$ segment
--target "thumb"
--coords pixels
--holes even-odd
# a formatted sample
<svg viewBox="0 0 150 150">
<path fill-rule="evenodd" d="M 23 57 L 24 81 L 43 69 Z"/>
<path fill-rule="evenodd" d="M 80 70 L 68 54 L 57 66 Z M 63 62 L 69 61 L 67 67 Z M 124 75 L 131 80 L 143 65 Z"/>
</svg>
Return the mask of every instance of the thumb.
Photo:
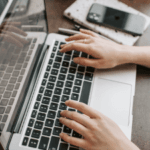
<svg viewBox="0 0 150 150">
<path fill-rule="evenodd" d="M 76 57 L 78 58 L 74 58 L 73 62 L 74 60 L 74 62 L 83 66 L 88 66 L 96 68 L 98 68 L 99 64 L 99 63 L 98 59 L 91 59 L 80 57 Z"/>
</svg>

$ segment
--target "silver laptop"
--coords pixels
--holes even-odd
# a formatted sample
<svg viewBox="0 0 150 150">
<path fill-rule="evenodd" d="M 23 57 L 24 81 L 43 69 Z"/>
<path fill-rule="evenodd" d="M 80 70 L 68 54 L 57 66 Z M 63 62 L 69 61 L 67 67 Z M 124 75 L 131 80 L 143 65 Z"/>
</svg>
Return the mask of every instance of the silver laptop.
<svg viewBox="0 0 150 150">
<path fill-rule="evenodd" d="M 71 108 L 66 107 L 65 101 L 69 99 L 82 102 L 89 105 L 95 109 L 101 112 L 116 122 L 128 138 L 131 139 L 132 127 L 132 121 L 133 117 L 132 113 L 133 103 L 133 99 L 135 91 L 136 67 L 135 65 L 123 65 L 113 69 L 101 70 L 97 70 L 91 67 L 86 67 L 78 65 L 73 62 L 73 57 L 83 57 L 93 59 L 93 57 L 81 52 L 73 51 L 63 54 L 59 52 L 61 44 L 64 44 L 66 36 L 55 34 L 49 34 L 42 32 L 27 32 L 28 36 L 25 38 L 30 42 L 22 48 L 18 48 L 17 46 L 7 42 L 1 41 L 0 46 L 0 125 L 1 132 L 0 141 L 4 149 L 15 150 L 31 150 L 35 149 L 54 150 L 76 150 L 81 149 L 60 139 L 59 135 L 62 131 L 72 136 L 78 138 L 82 138 L 82 135 L 79 134 L 66 126 L 62 125 L 59 121 L 61 110 L 78 111 Z M 12 4 L 12 0 L 11 0 L 6 3 L 0 18 L 1 24 L 4 20 L 8 10 Z"/>
</svg>

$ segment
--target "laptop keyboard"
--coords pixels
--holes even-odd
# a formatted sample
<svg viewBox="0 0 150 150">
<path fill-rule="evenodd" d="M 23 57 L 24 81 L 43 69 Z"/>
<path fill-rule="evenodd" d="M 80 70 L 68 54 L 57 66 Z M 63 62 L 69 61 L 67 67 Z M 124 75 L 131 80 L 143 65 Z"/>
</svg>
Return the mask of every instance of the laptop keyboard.
<svg viewBox="0 0 150 150">
<path fill-rule="evenodd" d="M 47 150 L 76 150 L 80 149 L 76 147 L 67 143 L 61 139 L 60 140 L 59 134 L 62 132 L 66 133 L 71 136 L 78 138 L 82 138 L 82 136 L 68 127 L 63 125 L 59 122 L 60 114 L 61 110 L 77 111 L 77 110 L 70 108 L 65 105 L 65 101 L 70 99 L 88 104 L 89 95 L 93 79 L 93 74 L 95 69 L 91 67 L 86 67 L 78 65 L 73 62 L 73 58 L 78 57 L 93 58 L 87 54 L 74 51 L 68 52 L 64 54 L 59 52 L 60 48 L 60 45 L 65 43 L 59 41 L 55 41 L 52 53 L 49 57 L 49 61 L 42 80 L 41 86 L 38 90 L 39 92 L 37 96 L 35 104 L 30 117 L 22 143 L 23 146 Z"/>
<path fill-rule="evenodd" d="M 27 39 L 29 42 L 30 43 L 22 48 L 17 47 L 11 44 L 5 43 L 1 43 L 0 46 L 0 135 L 1 133 L 7 120 L 8 116 L 10 112 L 19 88 L 23 78 L 23 76 L 25 72 L 33 50 L 37 41 L 37 39 L 36 38 L 32 39 Z"/>
</svg>

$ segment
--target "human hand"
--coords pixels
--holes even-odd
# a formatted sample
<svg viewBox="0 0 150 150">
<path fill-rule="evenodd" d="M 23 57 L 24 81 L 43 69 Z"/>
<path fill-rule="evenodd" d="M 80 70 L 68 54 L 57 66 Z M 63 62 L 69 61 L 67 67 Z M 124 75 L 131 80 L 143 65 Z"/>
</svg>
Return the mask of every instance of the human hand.
<svg viewBox="0 0 150 150">
<path fill-rule="evenodd" d="M 110 119 L 99 112 L 86 105 L 85 104 L 69 100 L 65 104 L 70 107 L 74 108 L 80 111 L 85 114 L 80 114 L 76 112 L 73 112 L 65 110 L 61 112 L 61 115 L 60 122 L 70 128 L 77 132 L 83 136 L 83 139 L 72 137 L 64 133 L 61 133 L 60 136 L 63 140 L 71 144 L 82 148 L 88 150 L 140 150 L 131 142 L 130 142 L 118 126 Z"/>
<path fill-rule="evenodd" d="M 127 46 L 121 45 L 114 42 L 110 41 L 98 36 L 99 35 L 91 31 L 80 29 L 81 34 L 77 34 L 66 39 L 67 42 L 74 41 L 74 42 L 68 44 L 62 45 L 62 48 L 60 52 L 65 52 L 73 50 L 84 52 L 96 58 L 97 59 L 89 59 L 80 57 L 76 58 L 74 58 L 74 62 L 81 65 L 85 66 L 89 66 L 100 69 L 101 68 L 105 69 L 108 68 L 112 68 L 118 65 L 124 64 L 125 63 L 129 63 L 130 55 Z"/>
<path fill-rule="evenodd" d="M 28 41 L 20 37 L 15 34 L 14 33 L 20 34 L 20 35 L 24 36 L 28 36 L 27 35 L 25 32 L 18 28 L 19 25 L 20 27 L 21 23 L 17 22 L 4 22 L 0 27 L 0 39 L 2 39 L 2 41 L 3 41 L 14 44 L 19 47 L 23 47 L 24 45 L 28 43 Z M 13 33 L 11 32 L 15 32 Z"/>
</svg>

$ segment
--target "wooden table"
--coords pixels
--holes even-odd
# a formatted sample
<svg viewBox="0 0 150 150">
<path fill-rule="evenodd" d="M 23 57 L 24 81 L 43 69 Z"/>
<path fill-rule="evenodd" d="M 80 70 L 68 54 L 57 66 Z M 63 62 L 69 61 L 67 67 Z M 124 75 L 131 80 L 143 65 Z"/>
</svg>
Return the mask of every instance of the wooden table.
<svg viewBox="0 0 150 150">
<path fill-rule="evenodd" d="M 142 150 L 150 150 L 150 69 L 141 66 L 137 66 L 137 75 L 136 88 L 136 92 L 134 101 L 133 116 L 134 116 L 133 123 L 132 141 Z M 73 28 L 74 22 L 64 17 L 63 18 L 63 13 L 66 8 L 72 4 L 75 0 L 45 0 L 46 2 L 46 8 L 48 12 L 49 12 L 47 17 L 49 21 L 49 33 L 56 32 L 58 32 L 58 28 L 60 27 L 67 28 Z M 144 13 L 150 16 L 150 0 L 145 0 L 144 2 L 141 0 L 120 0 L 123 2 Z M 149 46 L 150 44 L 150 27 L 149 27 L 144 34 L 138 41 L 135 46 L 144 46 L 142 45 Z"/>
</svg>

